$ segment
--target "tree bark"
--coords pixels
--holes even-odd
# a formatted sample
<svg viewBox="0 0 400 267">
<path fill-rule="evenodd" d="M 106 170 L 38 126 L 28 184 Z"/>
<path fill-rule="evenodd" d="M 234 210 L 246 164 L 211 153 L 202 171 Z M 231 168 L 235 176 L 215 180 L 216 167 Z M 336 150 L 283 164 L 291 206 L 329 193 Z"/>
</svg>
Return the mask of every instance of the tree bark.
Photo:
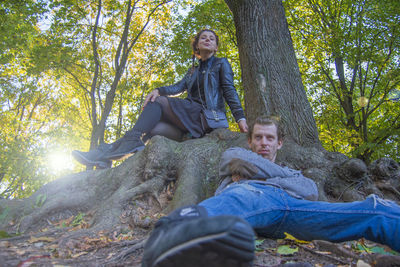
<svg viewBox="0 0 400 267">
<path fill-rule="evenodd" d="M 242 73 L 243 85 L 245 89 L 245 101 L 246 115 L 249 122 L 253 121 L 258 115 L 267 114 L 278 116 L 283 124 L 287 138 L 293 140 L 298 144 L 304 146 L 313 146 L 321 148 L 315 121 L 302 82 L 283 6 L 281 0 L 225 0 L 233 14 L 236 30 Z"/>
</svg>

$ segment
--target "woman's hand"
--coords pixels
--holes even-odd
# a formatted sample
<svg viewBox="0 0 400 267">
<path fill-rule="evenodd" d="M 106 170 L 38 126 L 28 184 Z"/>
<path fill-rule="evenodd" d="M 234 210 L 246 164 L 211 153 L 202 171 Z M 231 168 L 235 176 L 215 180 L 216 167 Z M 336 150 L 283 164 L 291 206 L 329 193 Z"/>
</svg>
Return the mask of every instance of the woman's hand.
<svg viewBox="0 0 400 267">
<path fill-rule="evenodd" d="M 248 126 L 245 119 L 238 122 L 238 124 L 239 128 L 242 133 L 247 133 L 248 131 Z"/>
<path fill-rule="evenodd" d="M 155 89 L 147 95 L 144 102 L 143 107 L 144 108 L 147 104 L 149 101 L 154 102 L 157 97 L 160 96 L 159 91 L 158 89 Z"/>
</svg>

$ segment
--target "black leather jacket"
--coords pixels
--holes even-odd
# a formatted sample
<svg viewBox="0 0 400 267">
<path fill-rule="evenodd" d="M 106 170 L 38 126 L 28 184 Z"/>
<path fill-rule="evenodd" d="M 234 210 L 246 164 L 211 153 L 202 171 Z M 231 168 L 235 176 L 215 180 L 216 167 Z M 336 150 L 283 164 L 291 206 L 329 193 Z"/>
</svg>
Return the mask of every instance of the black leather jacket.
<svg viewBox="0 0 400 267">
<path fill-rule="evenodd" d="M 236 121 L 245 118 L 243 109 L 240 102 L 238 95 L 233 83 L 233 72 L 227 59 L 214 57 L 211 67 L 206 72 L 204 76 L 204 90 L 207 108 L 226 112 L 224 99 L 227 102 Z M 198 67 L 193 71 L 190 69 L 182 80 L 173 85 L 158 88 L 160 95 L 175 95 L 187 90 L 189 99 L 195 98 L 194 93 L 198 94 L 197 89 L 195 93 L 192 89 L 198 74 Z"/>
</svg>

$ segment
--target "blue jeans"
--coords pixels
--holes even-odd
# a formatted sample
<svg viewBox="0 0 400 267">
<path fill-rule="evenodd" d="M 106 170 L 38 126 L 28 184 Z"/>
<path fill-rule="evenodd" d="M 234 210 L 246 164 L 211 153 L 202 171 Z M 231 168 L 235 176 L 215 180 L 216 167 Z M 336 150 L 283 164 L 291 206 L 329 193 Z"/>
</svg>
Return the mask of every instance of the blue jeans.
<svg viewBox="0 0 400 267">
<path fill-rule="evenodd" d="M 384 200 L 374 195 L 368 196 L 366 200 L 346 203 L 333 203 L 317 201 L 309 201 L 292 197 L 279 188 L 262 184 L 241 182 L 232 184 L 221 193 L 200 203 L 208 212 L 209 216 L 224 215 L 236 215 L 248 221 L 258 234 L 274 238 L 283 238 L 286 231 L 300 240 L 325 240 L 333 242 L 340 242 L 350 240 L 356 240 L 363 237 L 369 240 L 390 246 L 394 250 L 400 251 L 400 206 L 391 201 Z"/>
</svg>

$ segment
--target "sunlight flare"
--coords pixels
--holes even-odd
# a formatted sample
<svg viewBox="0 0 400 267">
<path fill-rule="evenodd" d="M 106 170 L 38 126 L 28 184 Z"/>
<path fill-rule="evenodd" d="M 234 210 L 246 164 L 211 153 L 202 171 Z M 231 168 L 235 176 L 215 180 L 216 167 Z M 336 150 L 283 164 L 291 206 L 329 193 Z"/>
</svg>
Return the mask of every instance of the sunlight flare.
<svg viewBox="0 0 400 267">
<path fill-rule="evenodd" d="M 68 153 L 60 151 L 56 151 L 56 152 L 51 153 L 48 158 L 48 166 L 51 171 L 55 174 L 59 174 L 67 170 L 72 170 L 74 166 L 71 157 Z"/>
</svg>

